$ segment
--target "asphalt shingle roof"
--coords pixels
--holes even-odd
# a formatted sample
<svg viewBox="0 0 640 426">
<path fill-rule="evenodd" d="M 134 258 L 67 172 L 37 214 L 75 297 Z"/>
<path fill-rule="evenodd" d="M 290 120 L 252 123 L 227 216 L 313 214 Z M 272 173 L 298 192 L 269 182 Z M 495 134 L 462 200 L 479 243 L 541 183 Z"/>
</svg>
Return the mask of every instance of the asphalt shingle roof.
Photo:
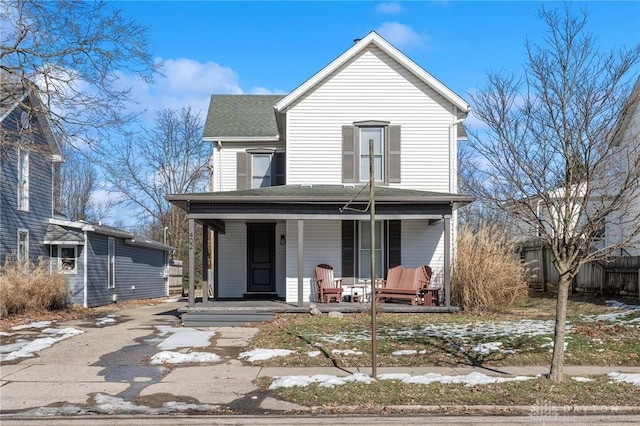
<svg viewBox="0 0 640 426">
<path fill-rule="evenodd" d="M 204 129 L 204 138 L 227 137 L 278 137 L 278 129 L 274 106 L 285 95 L 212 95 L 209 106 Z"/>
</svg>

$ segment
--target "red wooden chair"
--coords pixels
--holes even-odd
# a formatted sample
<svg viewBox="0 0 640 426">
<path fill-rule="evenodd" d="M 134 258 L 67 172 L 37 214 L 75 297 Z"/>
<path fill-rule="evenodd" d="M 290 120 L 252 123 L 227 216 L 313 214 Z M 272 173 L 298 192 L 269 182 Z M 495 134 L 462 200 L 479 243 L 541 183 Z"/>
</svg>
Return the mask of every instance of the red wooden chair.
<svg viewBox="0 0 640 426">
<path fill-rule="evenodd" d="M 342 279 L 335 279 L 334 274 L 333 267 L 326 264 L 321 264 L 316 266 L 316 301 L 323 303 L 329 303 L 334 298 L 339 304 L 342 299 L 343 288 L 342 287 Z"/>
</svg>

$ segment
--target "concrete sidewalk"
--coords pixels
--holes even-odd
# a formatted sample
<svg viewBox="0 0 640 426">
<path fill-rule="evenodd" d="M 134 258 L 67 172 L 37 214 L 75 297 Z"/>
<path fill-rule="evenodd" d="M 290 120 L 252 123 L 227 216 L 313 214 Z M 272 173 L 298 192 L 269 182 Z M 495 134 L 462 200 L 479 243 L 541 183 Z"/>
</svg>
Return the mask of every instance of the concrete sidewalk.
<svg viewBox="0 0 640 426">
<path fill-rule="evenodd" d="M 308 408 L 275 399 L 270 392 L 260 392 L 252 382 L 255 378 L 264 377 L 324 374 L 342 376 L 354 373 L 371 374 L 371 368 L 284 368 L 246 366 L 237 357 L 258 329 L 246 327 L 223 327 L 211 328 L 215 333 L 209 346 L 197 351 L 212 352 L 222 357 L 221 362 L 207 365 L 188 364 L 175 366 L 149 364 L 149 359 L 162 350 L 157 347 L 163 340 L 158 327 L 180 327 L 176 309 L 185 304 L 181 302 L 171 302 L 117 312 L 113 324 L 97 326 L 95 321 L 81 320 L 51 325 L 58 327 L 72 327 L 85 332 L 55 344 L 51 347 L 38 352 L 37 356 L 4 363 L 0 370 L 0 403 L 3 418 L 19 415 L 120 414 L 124 413 L 158 415 L 169 413 L 216 413 L 228 411 L 245 414 L 268 412 L 304 411 Z M 429 372 L 450 375 L 480 372 L 489 375 L 528 375 L 547 374 L 547 366 L 529 367 L 501 367 L 494 370 L 468 367 L 415 367 L 377 368 L 378 374 L 393 373 L 425 374 Z M 573 376 L 599 375 L 614 371 L 633 373 L 640 373 L 640 367 L 601 367 L 567 366 L 566 373 Z M 178 352 L 189 353 L 193 348 L 183 348 Z"/>
</svg>

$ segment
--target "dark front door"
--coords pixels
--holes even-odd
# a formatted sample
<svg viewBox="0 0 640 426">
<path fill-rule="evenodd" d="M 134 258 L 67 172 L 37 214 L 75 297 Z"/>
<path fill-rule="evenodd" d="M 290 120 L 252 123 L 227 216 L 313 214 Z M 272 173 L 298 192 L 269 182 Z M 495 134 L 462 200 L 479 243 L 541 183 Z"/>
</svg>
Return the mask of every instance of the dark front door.
<svg viewBox="0 0 640 426">
<path fill-rule="evenodd" d="M 275 292 L 275 224 L 247 224 L 248 246 L 248 253 L 247 257 L 248 261 L 248 286 L 247 291 L 251 293 L 262 292 Z"/>
</svg>

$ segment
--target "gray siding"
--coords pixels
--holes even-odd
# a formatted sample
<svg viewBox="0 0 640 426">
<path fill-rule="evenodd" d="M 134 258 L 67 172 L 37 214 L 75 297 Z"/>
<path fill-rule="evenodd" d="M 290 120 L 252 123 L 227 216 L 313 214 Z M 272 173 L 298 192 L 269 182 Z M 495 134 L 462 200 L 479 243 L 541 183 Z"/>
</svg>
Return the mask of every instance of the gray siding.
<svg viewBox="0 0 640 426">
<path fill-rule="evenodd" d="M 113 303 L 115 295 L 116 301 L 163 297 L 167 295 L 166 281 L 164 277 L 164 251 L 126 244 L 123 238 L 114 237 L 115 245 L 115 288 L 108 289 L 108 236 L 89 232 L 88 241 L 87 287 L 88 291 L 87 303 L 89 307 Z"/>
<path fill-rule="evenodd" d="M 116 239 L 116 291 L 118 300 L 124 300 L 139 299 L 163 297 L 167 295 L 166 286 L 166 281 L 164 277 L 164 251 L 126 244 L 124 240 Z"/>
<path fill-rule="evenodd" d="M 15 109 L 2 122 L 2 138 L 10 142 L 1 144 L 0 163 L 0 262 L 4 262 L 7 256 L 15 255 L 17 248 L 17 233 L 19 228 L 29 229 L 29 258 L 35 261 L 40 257 L 49 260 L 49 249 L 43 243 L 48 221 L 52 213 L 52 164 L 48 144 L 36 126 L 37 120 L 32 120 L 32 131 L 33 149 L 29 154 L 29 211 L 19 211 L 17 207 L 18 179 L 18 150 L 10 141 L 17 137 L 17 125 L 20 115 L 20 109 Z"/>
<path fill-rule="evenodd" d="M 87 305 L 90 307 L 108 304 L 112 302 L 112 296 L 115 292 L 115 289 L 108 289 L 108 271 L 107 266 L 108 244 L 108 237 L 104 235 L 90 233 L 88 236 L 86 249 L 88 250 L 87 269 Z M 116 254 L 118 253 L 116 247 Z"/>
</svg>

